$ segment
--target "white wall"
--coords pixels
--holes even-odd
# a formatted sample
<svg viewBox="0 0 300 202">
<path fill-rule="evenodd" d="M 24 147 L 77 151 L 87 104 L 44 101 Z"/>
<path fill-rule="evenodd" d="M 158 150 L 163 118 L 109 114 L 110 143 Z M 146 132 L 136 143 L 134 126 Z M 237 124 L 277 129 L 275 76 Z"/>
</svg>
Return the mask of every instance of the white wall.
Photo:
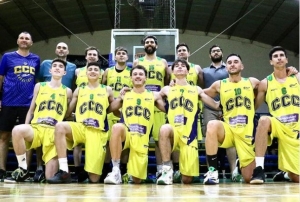
<svg viewBox="0 0 300 202">
<path fill-rule="evenodd" d="M 271 48 L 270 45 L 254 42 L 251 44 L 249 40 L 235 37 L 228 39 L 226 35 L 222 35 L 220 36 L 192 55 L 189 60 L 194 63 L 198 64 L 203 68 L 209 65 L 211 62 L 208 56 L 209 49 L 212 45 L 217 44 L 223 49 L 224 57 L 231 53 L 236 53 L 241 56 L 245 67 L 243 74 L 244 77 L 252 76 L 257 78 L 262 79 L 273 71 L 269 63 L 268 53 Z M 71 38 L 65 37 L 54 38 L 49 40 L 49 43 L 43 42 L 45 41 L 34 43 L 31 51 L 41 56 L 41 60 L 47 59 L 55 57 L 54 51 L 57 43 L 64 42 L 68 44 L 70 52 L 70 54 L 77 55 L 84 55 L 84 50 L 88 45 L 95 46 L 100 50 L 101 54 L 108 54 L 110 51 L 110 46 L 111 30 L 104 31 L 97 31 L 92 35 L 89 33 L 77 34 L 78 38 L 75 36 L 71 36 Z M 185 33 L 179 35 L 179 42 L 184 42 L 188 44 L 192 53 L 214 38 L 216 36 L 212 34 L 205 36 L 204 32 L 187 31 Z M 295 57 L 293 53 L 288 51 L 289 65 L 299 67 L 299 56 Z M 265 112 L 265 106 L 259 111 Z"/>
</svg>

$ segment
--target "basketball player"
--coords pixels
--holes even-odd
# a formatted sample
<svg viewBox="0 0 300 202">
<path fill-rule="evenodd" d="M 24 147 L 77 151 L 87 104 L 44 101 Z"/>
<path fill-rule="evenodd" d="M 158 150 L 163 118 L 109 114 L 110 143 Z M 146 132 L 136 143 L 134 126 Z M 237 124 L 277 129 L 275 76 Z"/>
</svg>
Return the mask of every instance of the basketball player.
<svg viewBox="0 0 300 202">
<path fill-rule="evenodd" d="M 248 78 L 244 78 L 241 76 L 241 72 L 244 68 L 240 55 L 234 54 L 230 54 L 226 60 L 226 67 L 229 77 L 225 79 L 214 82 L 209 88 L 204 90 L 206 94 L 212 97 L 220 96 L 220 100 L 222 107 L 224 121 L 218 120 L 212 120 L 208 122 L 207 128 L 205 145 L 207 160 L 209 168 L 203 183 L 209 185 L 219 184 L 218 173 L 218 159 L 217 155 L 218 147 L 225 148 L 235 147 L 239 158 L 242 175 L 246 183 L 249 183 L 251 178 L 252 172 L 255 166 L 254 157 L 253 133 L 254 123 L 253 123 L 255 111 L 254 106 L 254 101 L 255 97 L 254 92 L 260 81 L 252 77 Z"/>
<path fill-rule="evenodd" d="M 260 82 L 255 106 L 257 109 L 264 100 L 265 100 L 268 106 L 269 111 L 272 116 L 264 116 L 260 117 L 257 128 L 255 138 L 255 156 L 256 168 L 254 169 L 252 178 L 250 182 L 252 184 L 261 184 L 265 182 L 264 165 L 264 156 L 268 145 L 272 144 L 272 139 L 276 137 L 278 138 L 278 166 L 280 170 L 287 172 L 291 181 L 299 183 L 299 176 L 300 172 L 299 163 L 299 151 L 300 143 L 299 139 L 300 135 L 300 122 L 299 118 L 300 110 L 300 75 L 299 73 L 289 76 L 286 70 L 286 66 L 288 62 L 285 49 L 279 46 L 277 46 L 272 48 L 269 54 L 270 63 L 273 67 L 273 73 L 268 76 Z"/>
<path fill-rule="evenodd" d="M 192 85 L 196 85 L 201 86 L 203 82 L 203 76 L 202 69 L 199 65 L 189 62 L 188 62 L 190 67 L 189 72 L 186 78 L 189 84 Z M 176 182 L 180 183 L 181 181 L 181 175 L 179 171 L 179 151 L 174 151 L 172 154 L 172 162 L 173 164 L 174 176 L 173 180 L 176 184 Z M 190 51 L 188 45 L 184 43 L 179 43 L 176 47 L 177 58 L 179 59 L 183 59 L 187 61 L 190 55 Z M 198 134 L 198 140 L 202 140 L 202 134 L 201 125 L 200 114 L 199 112 L 198 123 L 198 129 L 199 127 Z M 171 85 L 175 78 L 175 74 L 171 74 Z M 202 103 L 203 102 L 199 101 L 199 108 L 202 112 Z M 171 68 L 171 67 L 172 66 L 168 67 Z"/>
<path fill-rule="evenodd" d="M 62 78 L 66 73 L 66 61 L 59 59 L 53 59 L 50 70 L 52 77 L 49 82 L 42 82 L 35 85 L 33 98 L 28 112 L 26 118 L 25 124 L 15 126 L 12 132 L 12 140 L 18 163 L 19 168 L 12 173 L 11 177 L 4 180 L 6 182 L 22 182 L 30 178 L 26 160 L 26 149 L 32 149 L 42 146 L 42 150 L 43 154 L 42 158 L 46 165 L 46 171 L 45 175 L 47 180 L 48 179 L 53 176 L 57 170 L 58 166 L 56 150 L 54 143 L 54 126 L 58 121 L 62 121 L 67 110 L 67 106 L 72 96 L 72 91 L 61 83 Z"/>
<path fill-rule="evenodd" d="M 179 160 L 180 166 L 180 172 L 182 175 L 182 182 L 188 184 L 192 182 L 193 176 L 199 176 L 198 141 L 198 118 L 199 109 L 198 105 L 199 101 L 199 96 L 205 102 L 215 109 L 219 108 L 219 103 L 215 102 L 212 98 L 208 97 L 200 87 L 189 85 L 186 78 L 189 72 L 190 67 L 187 61 L 183 59 L 176 59 L 171 68 L 173 73 L 176 77 L 175 81 L 176 85 L 172 86 L 165 86 L 160 92 L 161 96 L 167 99 L 168 103 L 167 119 L 169 124 L 165 124 L 160 128 L 159 145 L 163 161 L 162 174 L 157 180 L 157 184 L 166 185 L 173 183 L 173 173 L 172 164 L 170 160 L 171 151 L 180 150 Z"/>
<path fill-rule="evenodd" d="M 149 135 L 154 121 L 154 107 L 155 103 L 158 108 L 164 111 L 164 103 L 158 92 L 153 92 L 145 88 L 147 72 L 146 68 L 140 65 L 136 65 L 131 69 L 130 74 L 133 85 L 133 89 L 129 92 L 127 92 L 123 97 L 123 93 L 114 101 L 110 107 L 114 109 L 120 108 L 122 105 L 122 117 L 120 123 L 113 125 L 111 138 L 110 141 L 110 146 L 113 168 L 112 172 L 108 174 L 104 181 L 107 184 L 118 184 L 122 183 L 121 175 L 119 167 L 122 148 L 122 143 L 124 142 L 123 150 L 128 148 L 130 149 L 129 160 L 127 166 L 129 175 L 131 175 L 134 183 L 141 183 L 144 178 L 145 180 L 147 176 L 148 156 Z"/>
<path fill-rule="evenodd" d="M 133 66 L 139 65 L 143 65 L 146 69 L 148 73 L 146 83 L 146 89 L 156 92 L 159 92 L 164 86 L 169 85 L 170 81 L 170 76 L 171 74 L 167 64 L 166 60 L 162 58 L 156 56 L 156 51 L 158 47 L 158 42 L 155 36 L 150 35 L 145 37 L 142 41 L 146 55 L 134 61 Z M 158 143 L 159 129 L 166 121 L 165 113 L 155 108 L 155 115 L 152 133 L 152 136 L 155 142 L 155 152 L 157 167 L 157 172 L 159 172 L 162 166 L 160 150 L 159 151 Z"/>
<path fill-rule="evenodd" d="M 106 69 L 103 75 L 102 83 L 111 87 L 113 91 L 114 97 L 115 99 L 119 96 L 120 92 L 123 87 L 132 87 L 132 84 L 130 78 L 130 69 L 126 64 L 126 63 L 128 59 L 128 52 L 126 48 L 122 47 L 117 47 L 115 50 L 115 55 L 116 65 L 112 67 Z M 117 110 L 113 113 L 109 113 L 107 118 L 108 118 L 109 129 L 108 134 L 108 142 L 111 136 L 111 130 L 112 126 L 118 122 L 119 122 L 120 118 L 120 114 L 119 110 Z M 107 144 L 107 148 L 106 157 L 103 169 L 102 177 L 106 177 L 106 176 L 110 170 L 111 172 L 110 163 L 111 158 L 109 148 L 109 144 Z M 123 173 L 126 173 L 126 164 L 122 166 L 123 163 L 121 163 L 121 171 L 123 171 Z M 116 115 L 113 114 L 115 113 Z M 126 162 L 127 164 L 127 159 Z"/>
<path fill-rule="evenodd" d="M 50 184 L 71 183 L 71 178 L 68 167 L 66 148 L 71 149 L 80 143 L 85 145 L 85 165 L 84 169 L 88 172 L 90 182 L 94 183 L 98 182 L 100 178 L 105 157 L 105 151 L 107 139 L 107 128 L 106 111 L 109 105 L 113 100 L 113 95 L 111 87 L 99 84 L 100 70 L 100 64 L 96 62 L 92 62 L 87 65 L 87 72 L 88 82 L 86 86 L 78 87 L 75 91 L 67 113 L 68 116 L 76 106 L 76 122 L 58 122 L 55 129 L 55 144 L 57 152 L 59 164 L 59 170 L 55 175 L 55 176 L 47 180 Z"/>
<path fill-rule="evenodd" d="M 99 55 L 100 55 L 99 51 L 96 47 L 92 46 L 91 46 L 85 49 L 85 51 L 86 67 L 78 68 L 75 70 L 76 80 L 76 86 L 78 87 L 82 86 L 87 85 L 88 80 L 86 72 L 87 72 L 87 65 L 92 62 L 97 62 L 99 59 Z M 73 154 L 75 170 L 75 174 L 78 182 L 82 182 L 86 180 L 88 177 L 87 173 L 86 173 L 81 165 L 82 148 L 83 144 L 80 144 L 73 148 Z M 99 83 L 103 82 L 102 81 L 103 70 L 101 68 L 101 74 L 99 78 Z"/>
</svg>

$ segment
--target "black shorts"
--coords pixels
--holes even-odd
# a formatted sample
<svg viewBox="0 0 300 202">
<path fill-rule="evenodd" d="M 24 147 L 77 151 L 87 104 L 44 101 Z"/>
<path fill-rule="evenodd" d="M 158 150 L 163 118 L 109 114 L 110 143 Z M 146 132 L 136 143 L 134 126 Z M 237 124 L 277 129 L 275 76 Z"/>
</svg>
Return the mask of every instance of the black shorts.
<svg viewBox="0 0 300 202">
<path fill-rule="evenodd" d="M 26 116 L 29 109 L 29 107 L 16 107 L 6 106 L 2 106 L 2 108 L 0 112 L 0 131 L 11 132 L 13 128 L 16 124 L 24 124 L 25 122 Z M 18 123 L 17 121 L 18 119 Z"/>
</svg>

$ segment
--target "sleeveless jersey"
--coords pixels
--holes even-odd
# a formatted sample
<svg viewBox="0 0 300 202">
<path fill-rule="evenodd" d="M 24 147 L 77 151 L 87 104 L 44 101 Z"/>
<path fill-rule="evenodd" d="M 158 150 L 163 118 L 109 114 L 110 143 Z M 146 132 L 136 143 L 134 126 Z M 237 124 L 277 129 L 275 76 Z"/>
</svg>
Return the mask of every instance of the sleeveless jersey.
<svg viewBox="0 0 300 202">
<path fill-rule="evenodd" d="M 275 78 L 274 74 L 270 74 L 272 75 L 267 76 L 267 86 L 266 101 L 268 105 L 269 111 L 272 116 L 276 118 L 282 123 L 294 131 L 299 133 L 300 127 L 299 115 L 300 109 L 300 86 L 297 79 L 294 75 L 287 77 L 285 83 L 279 83 Z M 292 135 L 291 133 L 286 135 Z"/>
<path fill-rule="evenodd" d="M 35 102 L 36 106 L 34 113 L 33 119 L 32 119 L 31 123 L 46 124 L 51 126 L 55 126 L 57 122 L 62 121 L 63 121 L 67 108 L 67 87 L 63 85 L 61 85 L 58 89 L 54 89 L 49 86 L 49 82 L 41 82 L 40 85 L 39 91 Z"/>
<path fill-rule="evenodd" d="M 156 57 L 156 59 L 151 61 L 146 60 L 145 57 L 141 57 L 138 61 L 138 64 L 143 66 L 146 68 L 147 72 L 148 73 L 145 87 L 147 90 L 159 92 L 164 85 L 165 71 L 165 66 L 163 62 L 162 63 L 162 58 Z"/>
<path fill-rule="evenodd" d="M 132 87 L 132 83 L 130 77 L 130 69 L 131 68 L 127 67 L 121 72 L 117 72 L 115 66 L 108 68 L 107 79 L 107 85 L 111 87 L 115 98 L 119 96 L 119 93 L 123 87 Z"/>
<path fill-rule="evenodd" d="M 87 86 L 83 86 L 79 88 L 79 90 L 77 104 L 75 113 L 76 117 L 76 122 L 82 123 L 87 126 L 92 127 L 99 129 L 103 131 L 107 131 L 108 127 L 106 117 L 106 113 L 108 106 L 109 108 L 108 95 L 107 90 L 105 85 L 99 85 L 99 87 L 95 89 L 91 89 Z"/>
<path fill-rule="evenodd" d="M 34 87 L 35 83 L 35 78 L 37 78 L 38 73 L 40 66 L 40 59 L 38 55 L 31 53 L 28 56 L 24 57 L 20 55 L 15 51 L 13 52 L 5 53 L 2 58 L 0 65 L 0 74 L 6 78 L 3 81 L 2 90 L 3 94 L 2 101 L 2 106 L 29 107 L 33 96 Z"/>
<path fill-rule="evenodd" d="M 198 75 L 195 68 L 195 64 L 191 63 L 189 63 L 190 67 L 189 72 L 186 78 L 188 83 L 191 85 L 195 86 L 196 84 L 197 86 L 198 76 Z M 171 77 L 171 79 L 175 79 L 175 76 L 172 72 Z"/>
<path fill-rule="evenodd" d="M 220 89 L 220 100 L 222 107 L 224 121 L 230 125 L 234 129 L 235 133 L 240 135 L 252 142 L 252 136 L 254 125 L 253 124 L 255 111 L 254 104 L 254 95 L 253 88 L 251 82 L 248 78 L 243 78 L 237 83 L 230 82 L 228 78 L 220 81 L 221 82 Z"/>
<path fill-rule="evenodd" d="M 189 85 L 183 86 L 175 85 L 177 86 L 170 87 L 169 93 L 167 97 L 168 103 L 168 110 L 167 115 L 168 121 L 180 134 L 180 139 L 188 145 L 196 139 L 197 139 L 198 113 L 199 113 L 198 106 L 198 102 L 199 100 L 197 87 Z"/>
<path fill-rule="evenodd" d="M 142 93 L 136 93 L 132 91 L 125 94 L 123 101 L 122 112 L 121 118 L 120 122 L 125 124 L 127 126 L 132 138 L 131 137 L 130 141 L 131 148 L 137 151 L 144 153 L 148 150 L 149 139 L 149 135 L 152 129 L 154 118 L 154 97 L 153 92 L 149 91 L 150 90 L 146 90 Z"/>
<path fill-rule="evenodd" d="M 86 66 L 81 68 L 80 67 L 79 72 L 77 76 L 76 82 L 76 86 L 79 87 L 87 85 L 88 81 L 87 75 L 86 74 L 87 68 Z M 102 76 L 104 71 L 101 68 L 100 73 L 99 82 L 101 85 L 102 80 Z"/>
</svg>

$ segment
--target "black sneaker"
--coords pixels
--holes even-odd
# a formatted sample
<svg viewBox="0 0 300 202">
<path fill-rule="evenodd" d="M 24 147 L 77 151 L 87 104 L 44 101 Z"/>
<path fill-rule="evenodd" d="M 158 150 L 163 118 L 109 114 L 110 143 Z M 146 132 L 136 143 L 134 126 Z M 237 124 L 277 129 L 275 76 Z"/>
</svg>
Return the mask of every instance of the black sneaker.
<svg viewBox="0 0 300 202">
<path fill-rule="evenodd" d="M 20 167 L 19 168 L 12 172 L 11 177 L 9 177 L 5 179 L 4 178 L 4 182 L 10 183 L 23 182 L 29 179 L 30 178 L 29 171 L 24 169 Z"/>
<path fill-rule="evenodd" d="M 1 169 L 0 170 L 0 182 L 3 182 L 4 180 L 7 176 L 7 174 L 5 170 Z"/>
<path fill-rule="evenodd" d="M 45 174 L 43 170 L 36 170 L 34 177 L 33 176 L 33 181 L 36 182 L 44 182 L 45 180 Z"/>
<path fill-rule="evenodd" d="M 282 171 L 278 172 L 278 173 L 274 175 L 273 180 L 274 182 L 289 181 L 289 180 L 284 177 L 286 173 L 287 172 Z"/>
<path fill-rule="evenodd" d="M 72 181 L 70 173 L 64 172 L 66 171 L 59 170 L 53 177 L 47 180 L 48 183 L 51 184 L 56 184 L 71 183 Z"/>
<path fill-rule="evenodd" d="M 250 184 L 263 184 L 265 181 L 265 176 L 264 171 L 261 166 L 256 167 L 253 171 L 253 174 L 251 180 L 250 179 Z"/>
<path fill-rule="evenodd" d="M 87 181 L 89 177 L 87 172 L 84 170 L 82 171 L 78 174 L 78 182 L 83 182 Z"/>
</svg>

